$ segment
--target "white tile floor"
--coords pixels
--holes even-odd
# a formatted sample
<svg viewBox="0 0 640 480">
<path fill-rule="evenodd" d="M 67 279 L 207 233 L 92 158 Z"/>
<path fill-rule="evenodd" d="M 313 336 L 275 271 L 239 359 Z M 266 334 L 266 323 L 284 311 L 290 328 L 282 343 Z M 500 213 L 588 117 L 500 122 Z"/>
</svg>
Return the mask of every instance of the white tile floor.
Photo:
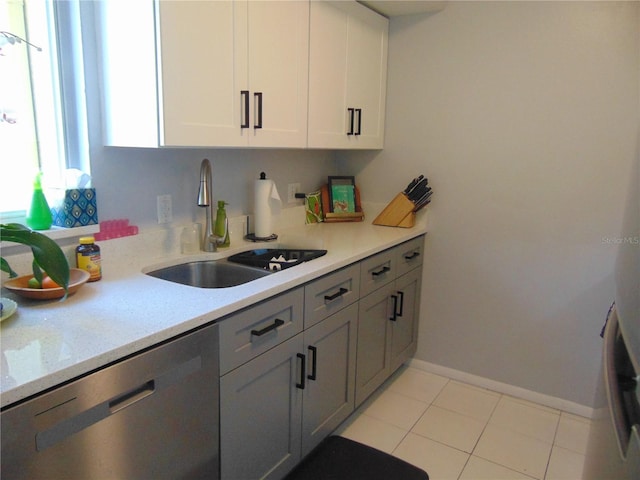
<svg viewBox="0 0 640 480">
<path fill-rule="evenodd" d="M 580 480 L 590 422 L 588 419 L 505 395 L 465 384 L 410 367 L 403 367 L 382 388 L 362 405 L 339 429 L 336 433 L 392 454 L 426 470 L 431 480 L 499 480 L 503 479 Z"/>
</svg>

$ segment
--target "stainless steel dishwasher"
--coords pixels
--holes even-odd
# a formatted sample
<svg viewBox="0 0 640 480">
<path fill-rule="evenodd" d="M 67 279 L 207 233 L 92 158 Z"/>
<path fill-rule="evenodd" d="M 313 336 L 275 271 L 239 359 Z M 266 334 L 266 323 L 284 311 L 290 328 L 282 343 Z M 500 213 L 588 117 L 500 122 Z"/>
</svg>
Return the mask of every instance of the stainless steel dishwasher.
<svg viewBox="0 0 640 480">
<path fill-rule="evenodd" d="M 1 468 L 3 479 L 63 479 L 102 480 L 219 478 L 219 382 L 218 325 L 210 325 L 130 357 L 14 406 L 10 406 L 0 414 L 2 451 Z"/>
</svg>

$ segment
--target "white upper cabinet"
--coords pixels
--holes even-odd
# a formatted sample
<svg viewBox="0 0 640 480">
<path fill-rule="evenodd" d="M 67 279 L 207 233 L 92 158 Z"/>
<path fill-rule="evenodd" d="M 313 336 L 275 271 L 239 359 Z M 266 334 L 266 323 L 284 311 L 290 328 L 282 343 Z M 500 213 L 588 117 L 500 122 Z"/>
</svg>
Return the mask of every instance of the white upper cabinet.
<svg viewBox="0 0 640 480">
<path fill-rule="evenodd" d="M 388 19 L 355 2 L 338 2 L 312 1 L 310 15 L 309 96 L 309 118 L 308 147 L 313 148 L 360 148 L 379 149 L 383 147 L 384 135 L 388 42 Z"/>
<path fill-rule="evenodd" d="M 99 2 L 99 25 L 104 84 L 105 140 L 107 145 L 150 147 L 165 146 L 305 147 L 307 133 L 309 2 L 247 1 L 197 1 L 165 1 Z"/>
</svg>

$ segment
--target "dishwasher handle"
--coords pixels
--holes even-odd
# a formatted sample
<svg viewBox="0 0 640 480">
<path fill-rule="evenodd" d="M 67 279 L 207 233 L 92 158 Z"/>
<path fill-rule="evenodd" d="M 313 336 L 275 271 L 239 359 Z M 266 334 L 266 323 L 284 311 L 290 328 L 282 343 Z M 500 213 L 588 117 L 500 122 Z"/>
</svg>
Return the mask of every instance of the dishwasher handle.
<svg viewBox="0 0 640 480">
<path fill-rule="evenodd" d="M 151 380 L 115 398 L 108 403 L 110 415 L 133 404 L 154 393 L 155 389 L 155 384 L 154 380 Z"/>
<path fill-rule="evenodd" d="M 156 377 L 110 399 L 71 417 L 65 419 L 46 430 L 36 433 L 36 451 L 42 451 L 79 432 L 136 403 L 169 386 L 189 376 L 202 368 L 202 358 L 198 356 L 184 362 L 162 373 Z"/>
</svg>

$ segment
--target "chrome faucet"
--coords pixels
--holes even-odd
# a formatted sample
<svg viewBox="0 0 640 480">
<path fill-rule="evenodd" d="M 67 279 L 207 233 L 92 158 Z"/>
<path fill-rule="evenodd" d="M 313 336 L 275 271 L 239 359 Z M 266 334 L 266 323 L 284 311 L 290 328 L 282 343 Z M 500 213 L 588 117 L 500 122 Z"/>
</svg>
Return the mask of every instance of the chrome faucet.
<svg viewBox="0 0 640 480">
<path fill-rule="evenodd" d="M 206 208 L 206 220 L 204 232 L 201 241 L 201 251 L 216 252 L 218 244 L 223 244 L 228 228 L 228 218 L 225 224 L 225 232 L 221 237 L 214 234 L 213 213 L 213 205 L 211 189 L 212 181 L 212 172 L 210 163 L 208 159 L 204 159 L 201 163 L 200 176 L 200 183 L 198 195 L 198 206 Z"/>
</svg>

